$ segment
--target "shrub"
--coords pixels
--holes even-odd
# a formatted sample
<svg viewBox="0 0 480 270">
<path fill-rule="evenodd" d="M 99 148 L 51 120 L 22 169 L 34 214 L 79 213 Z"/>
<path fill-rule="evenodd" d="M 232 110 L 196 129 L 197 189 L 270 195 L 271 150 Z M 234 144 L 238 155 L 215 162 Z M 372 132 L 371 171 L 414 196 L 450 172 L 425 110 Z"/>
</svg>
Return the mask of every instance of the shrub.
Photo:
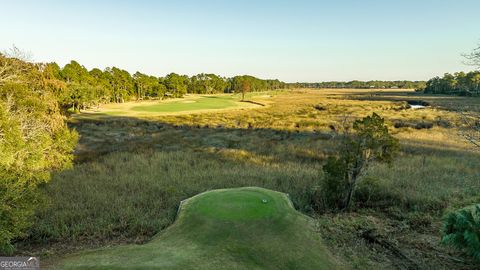
<svg viewBox="0 0 480 270">
<path fill-rule="evenodd" d="M 407 122 L 399 120 L 398 120 L 394 122 L 394 127 L 397 128 L 406 128 L 425 129 L 429 129 L 433 128 L 433 124 L 434 123 L 425 121 L 417 122 Z M 445 124 L 445 122 L 438 122 L 439 125 Z"/>
<path fill-rule="evenodd" d="M 323 171 L 326 175 L 321 184 L 322 192 L 318 195 L 322 195 L 322 199 L 315 199 L 316 203 L 324 201 L 324 203 L 316 207 L 329 206 L 338 209 L 347 209 L 350 205 L 358 181 L 373 162 L 383 162 L 390 163 L 393 159 L 398 149 L 398 141 L 389 134 L 388 128 L 385 124 L 384 119 L 374 112 L 372 115 L 356 121 L 353 124 L 354 134 L 350 134 L 347 126 L 343 127 L 344 133 L 341 137 L 341 146 L 338 157 L 330 157 L 327 162 L 323 167 Z"/>
<path fill-rule="evenodd" d="M 322 212 L 326 212 L 333 209 L 338 209 L 342 207 L 342 201 L 345 197 L 348 184 L 347 180 L 343 176 L 346 170 L 345 165 L 338 157 L 329 157 L 326 163 L 323 167 L 325 174 L 324 178 L 320 185 L 319 189 L 317 190 L 313 196 L 313 206 L 315 211 Z"/>
<path fill-rule="evenodd" d="M 314 108 L 319 111 L 324 111 L 328 109 L 326 107 L 319 104 L 317 105 L 315 105 Z"/>
<path fill-rule="evenodd" d="M 394 122 L 394 127 L 397 128 L 401 128 L 412 127 L 414 126 L 410 123 L 404 121 L 398 120 Z"/>
<path fill-rule="evenodd" d="M 433 128 L 433 123 L 429 122 L 425 122 L 423 121 L 421 122 L 420 122 L 415 125 L 415 129 L 429 129 Z"/>
<path fill-rule="evenodd" d="M 451 213 L 446 218 L 444 228 L 444 235 L 442 239 L 442 242 L 464 251 L 478 261 L 480 261 L 480 203 Z"/>
<path fill-rule="evenodd" d="M 439 118 L 437 120 L 436 118 L 435 124 L 440 127 L 446 128 L 450 128 L 452 126 L 450 122 L 446 120 Z"/>
<path fill-rule="evenodd" d="M 0 79 L 0 252 L 7 254 L 13 251 L 11 240 L 23 235 L 28 227 L 32 224 L 34 212 L 39 203 L 39 199 L 37 190 L 39 185 L 48 181 L 52 170 L 61 169 L 68 165 L 72 158 L 71 153 L 76 141 L 76 133 L 70 131 L 65 124 L 57 103 L 50 89 L 46 86 L 42 76 L 36 66 L 16 59 L 3 57 L 0 53 L 0 66 L 7 67 L 7 71 L 2 73 Z"/>
</svg>

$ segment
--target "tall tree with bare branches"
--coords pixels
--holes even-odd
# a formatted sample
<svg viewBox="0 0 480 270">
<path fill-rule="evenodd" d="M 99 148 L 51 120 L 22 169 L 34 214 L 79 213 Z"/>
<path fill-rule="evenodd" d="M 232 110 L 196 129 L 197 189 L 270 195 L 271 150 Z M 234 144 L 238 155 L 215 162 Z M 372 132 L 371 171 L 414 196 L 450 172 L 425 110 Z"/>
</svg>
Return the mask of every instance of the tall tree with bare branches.
<svg viewBox="0 0 480 270">
<path fill-rule="evenodd" d="M 480 69 L 480 43 L 479 43 L 476 48 L 472 50 L 472 52 L 463 55 L 466 59 L 465 63 L 472 66 L 477 67 L 475 68 Z"/>
</svg>

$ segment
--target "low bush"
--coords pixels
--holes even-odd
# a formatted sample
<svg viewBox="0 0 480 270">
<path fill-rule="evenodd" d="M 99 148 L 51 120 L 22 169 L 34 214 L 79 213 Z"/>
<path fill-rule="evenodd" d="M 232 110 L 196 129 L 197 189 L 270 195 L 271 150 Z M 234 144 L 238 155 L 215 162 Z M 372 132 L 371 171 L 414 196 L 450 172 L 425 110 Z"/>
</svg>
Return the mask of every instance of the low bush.
<svg viewBox="0 0 480 270">
<path fill-rule="evenodd" d="M 433 123 L 429 122 L 421 121 L 423 122 L 416 123 L 414 127 L 416 129 L 429 129 L 433 128 Z"/>
<path fill-rule="evenodd" d="M 440 127 L 447 128 L 453 127 L 452 126 L 452 125 L 449 121 L 439 118 L 440 119 L 436 119 L 435 124 Z"/>
<path fill-rule="evenodd" d="M 412 125 L 410 123 L 398 120 L 393 123 L 395 128 L 401 128 L 408 127 L 412 127 Z"/>
<path fill-rule="evenodd" d="M 319 111 L 324 111 L 328 109 L 324 106 L 319 104 L 317 105 L 315 105 L 314 108 Z"/>
<path fill-rule="evenodd" d="M 322 213 L 326 212 L 333 211 L 342 207 L 343 202 L 348 186 L 348 182 L 343 176 L 346 169 L 345 164 L 340 161 L 337 157 L 329 157 L 326 163 L 323 167 L 324 172 L 326 172 L 324 177 L 320 183 L 319 188 L 315 192 L 312 197 L 312 205 L 314 209 L 318 212 Z"/>
<path fill-rule="evenodd" d="M 464 251 L 478 261 L 480 261 L 480 203 L 451 213 L 446 218 L 444 228 L 444 235 L 442 239 L 442 242 Z"/>
<path fill-rule="evenodd" d="M 405 128 L 424 129 L 429 129 L 433 128 L 434 123 L 425 121 L 417 122 L 411 122 L 399 120 L 398 120 L 393 123 L 395 128 Z M 442 122 L 438 124 L 441 125 L 445 124 L 446 123 Z"/>
</svg>

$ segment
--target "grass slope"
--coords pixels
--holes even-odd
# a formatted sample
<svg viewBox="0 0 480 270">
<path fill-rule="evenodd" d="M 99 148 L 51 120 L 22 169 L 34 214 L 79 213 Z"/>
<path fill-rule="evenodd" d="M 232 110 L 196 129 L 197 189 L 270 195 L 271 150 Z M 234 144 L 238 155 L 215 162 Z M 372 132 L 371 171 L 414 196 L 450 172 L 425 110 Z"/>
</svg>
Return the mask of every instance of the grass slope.
<svg viewBox="0 0 480 270">
<path fill-rule="evenodd" d="M 181 206 L 178 218 L 174 224 L 145 245 L 129 245 L 86 252 L 64 259 L 54 269 L 251 269 L 335 269 L 337 266 L 322 244 L 318 235 L 312 231 L 311 220 L 295 210 L 286 194 L 259 188 L 238 188 L 209 191 L 195 196 L 185 201 Z"/>
</svg>

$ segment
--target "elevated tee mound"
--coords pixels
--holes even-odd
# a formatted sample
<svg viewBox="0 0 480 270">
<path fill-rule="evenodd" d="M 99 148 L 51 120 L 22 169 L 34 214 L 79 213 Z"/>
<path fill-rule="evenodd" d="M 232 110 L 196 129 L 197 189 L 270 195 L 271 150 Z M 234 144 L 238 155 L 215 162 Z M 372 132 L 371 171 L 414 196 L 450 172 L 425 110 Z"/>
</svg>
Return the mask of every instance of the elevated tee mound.
<svg viewBox="0 0 480 270">
<path fill-rule="evenodd" d="M 335 269 L 339 267 L 322 244 L 318 233 L 314 232 L 311 219 L 295 210 L 286 194 L 256 187 L 214 190 L 202 193 L 184 201 L 180 205 L 178 218 L 172 226 L 160 233 L 149 243 L 142 245 L 130 245 L 85 252 L 64 259 L 57 264 L 57 269 L 227 269 Z"/>
</svg>

